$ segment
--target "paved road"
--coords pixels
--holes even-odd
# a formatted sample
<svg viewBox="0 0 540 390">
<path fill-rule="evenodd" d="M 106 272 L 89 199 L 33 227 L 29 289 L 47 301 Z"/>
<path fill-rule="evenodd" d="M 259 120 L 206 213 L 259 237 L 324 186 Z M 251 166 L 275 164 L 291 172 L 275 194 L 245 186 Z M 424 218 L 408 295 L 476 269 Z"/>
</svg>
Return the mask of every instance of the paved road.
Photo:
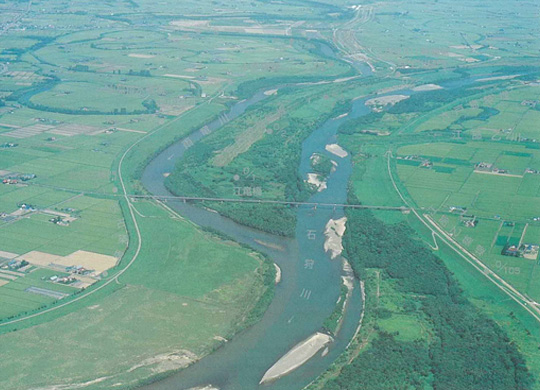
<svg viewBox="0 0 540 390">
<path fill-rule="evenodd" d="M 456 253 L 480 272 L 491 282 L 507 295 L 531 314 L 536 321 L 540 322 L 540 310 L 539 303 L 525 296 L 502 278 L 492 270 L 477 257 L 464 247 L 437 225 L 429 215 L 421 213 L 415 210 L 399 189 L 394 178 L 391 167 L 392 151 L 387 151 L 387 169 L 394 189 L 402 200 L 410 209 L 414 214 L 432 233 L 435 244 L 437 239 L 443 242 Z"/>
</svg>

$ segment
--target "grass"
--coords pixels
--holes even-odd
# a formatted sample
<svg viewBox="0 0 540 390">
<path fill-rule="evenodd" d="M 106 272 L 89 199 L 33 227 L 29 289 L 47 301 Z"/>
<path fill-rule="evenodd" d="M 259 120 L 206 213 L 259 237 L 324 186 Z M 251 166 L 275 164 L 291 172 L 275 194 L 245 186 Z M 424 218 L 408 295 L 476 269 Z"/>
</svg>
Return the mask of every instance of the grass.
<svg viewBox="0 0 540 390">
<path fill-rule="evenodd" d="M 146 217 L 141 225 L 143 236 L 148 244 L 144 246 L 141 256 L 145 258 L 152 258 L 152 261 L 135 263 L 124 280 L 128 284 L 143 284 L 149 287 L 178 294 L 196 299 L 202 299 L 203 296 L 212 292 L 218 295 L 220 286 L 230 284 L 247 273 L 253 272 L 262 261 L 255 254 L 249 255 L 244 248 L 232 242 L 221 245 L 215 245 L 216 241 L 209 233 L 202 233 L 194 228 L 190 223 L 173 219 L 163 211 L 157 210 L 155 205 L 144 202 L 136 204 L 138 211 Z M 177 241 L 175 237 L 182 237 L 182 241 Z"/>
<path fill-rule="evenodd" d="M 106 389 L 119 382 L 127 385 L 167 369 L 175 368 L 174 365 L 151 364 L 151 359 L 160 354 L 179 353 L 186 349 L 199 357 L 219 344 L 215 336 L 228 336 L 231 331 L 230 324 L 241 311 L 229 306 L 227 310 L 213 304 L 207 304 L 174 294 L 141 286 L 132 285 L 108 296 L 97 303 L 50 322 L 22 331 L 7 334 L 2 337 L 2 349 L 13 358 L 2 362 L 2 381 L 9 389 L 22 389 L 49 384 L 71 384 L 106 377 L 104 381 L 93 387 Z M 53 376 L 46 374 L 52 363 L 55 368 Z M 143 365 L 130 374 L 126 371 L 139 364 Z M 110 345 L 114 345 L 115 353 L 111 353 Z M 73 323 L 82 325 L 74 328 Z M 58 356 L 51 361 L 50 356 Z"/>
<path fill-rule="evenodd" d="M 54 74 L 60 81 L 53 89 L 37 91 L 28 97 L 36 109 L 13 106 L 0 117 L 2 135 L 12 130 L 9 125 L 25 127 L 43 124 L 55 127 L 69 125 L 95 127 L 89 132 L 67 136 L 45 132 L 17 140 L 18 148 L 1 150 L 0 169 L 18 173 L 32 173 L 38 176 L 24 187 L 0 186 L 0 211 L 13 212 L 21 201 L 43 208 L 75 210 L 78 218 L 67 227 L 52 225 L 45 214 L 35 213 L 15 222 L 0 225 L 1 250 L 22 254 L 34 249 L 64 256 L 76 250 L 86 250 L 120 257 L 126 251 L 119 265 L 108 274 L 113 275 L 132 258 L 136 245 L 133 226 L 115 196 L 118 192 L 117 165 L 126 148 L 148 133 L 158 131 L 133 148 L 124 160 L 123 173 L 130 193 L 141 190 L 137 180 L 145 163 L 164 147 L 199 127 L 222 112 L 232 100 L 228 96 L 217 97 L 224 89 L 229 96 L 239 83 L 266 75 L 270 67 L 277 78 L 290 73 L 292 67 L 307 75 L 329 63 L 337 64 L 322 71 L 329 75 L 343 73 L 346 68 L 333 60 L 321 61 L 321 56 L 304 51 L 303 44 L 288 44 L 274 52 L 267 50 L 276 44 L 267 37 L 246 39 L 235 51 L 220 51 L 223 38 L 179 32 L 148 34 L 144 31 L 125 31 L 110 28 L 63 34 L 58 40 L 24 55 L 30 69 L 43 74 Z M 180 366 L 149 363 L 156 356 L 186 351 L 198 359 L 220 345 L 219 337 L 230 338 L 241 328 L 258 320 L 271 300 L 273 280 L 269 280 L 268 263 L 250 250 L 202 231 L 187 221 L 175 218 L 154 203 L 137 202 L 138 221 L 143 237 L 142 250 L 136 262 L 118 281 L 98 290 L 100 283 L 82 292 L 41 280 L 55 271 L 40 269 L 0 288 L 3 317 L 38 312 L 39 308 L 54 308 L 89 292 L 90 296 L 40 316 L 1 328 L 0 345 L 13 358 L 2 366 L 0 380 L 10 389 L 83 382 L 102 376 L 108 378 L 93 387 L 105 389 L 120 382 L 129 386 Z M 165 114 L 104 115 L 116 109 L 130 111 L 141 109 L 141 101 L 154 98 Z M 60 301 L 23 292 L 28 285 L 75 293 Z M 55 375 L 45 374 L 44 358 L 54 352 Z M 227 74 L 230 64 L 240 67 L 247 63 L 250 69 L 243 74 Z M 103 114 L 77 112 L 83 107 Z M 273 66 L 273 60 L 286 57 L 279 66 Z M 151 77 L 138 76 L 139 71 L 150 71 Z M 52 342 L 36 343 L 36 335 Z M 60 19 L 49 14 L 51 22 L 61 24 Z M 111 128 L 121 128 L 113 133 L 98 132 Z M 154 57 L 128 56 L 133 53 L 148 54 Z M 76 350 L 72 345 L 78 339 L 84 340 Z M 127 371 L 138 363 L 143 365 L 132 371 Z M 194 78 L 170 77 L 176 74 Z"/>
<path fill-rule="evenodd" d="M 434 219 L 459 242 L 482 259 L 487 265 L 520 291 L 535 299 L 538 295 L 538 261 L 502 256 L 501 251 L 506 242 L 519 242 L 527 224 L 524 240 L 538 242 L 540 232 L 538 224 L 531 220 L 540 210 L 537 176 L 532 174 L 523 175 L 525 168 L 535 168 L 539 157 L 529 144 L 514 137 L 513 132 L 505 135 L 498 141 L 486 136 L 487 131 L 482 130 L 482 139 L 473 140 L 470 133 L 480 125 L 476 122 L 462 122 L 465 136 L 463 140 L 431 140 L 416 127 L 408 125 L 410 120 L 402 117 L 400 125 L 419 134 L 414 137 L 403 137 L 403 142 L 393 135 L 386 139 L 361 135 L 341 135 L 341 143 L 356 151 L 353 155 L 355 165 L 350 187 L 363 204 L 402 205 L 388 179 L 385 152 L 393 144 L 398 156 L 418 155 L 433 161 L 434 169 L 421 168 L 418 161 L 393 159 L 392 170 L 399 181 L 398 185 L 417 206 L 434 215 Z M 527 365 L 536 378 L 539 374 L 538 369 L 540 337 L 537 323 L 523 310 L 486 281 L 482 275 L 460 260 L 446 248 L 440 248 L 437 252 L 457 278 L 469 299 L 502 326 L 526 358 Z M 399 332 L 398 337 L 410 341 L 427 336 L 429 341 L 429 330 L 422 327 L 422 318 L 402 312 L 401 298 L 392 293 L 392 288 L 382 281 L 380 286 L 382 314 L 378 312 L 377 326 L 389 332 Z M 496 94 L 489 104 L 498 105 L 500 112 L 488 120 L 500 120 L 501 124 L 517 127 L 514 111 L 534 113 L 534 110 L 523 110 L 520 102 L 532 93 L 529 87 L 513 91 L 505 97 Z M 431 234 L 411 216 L 388 212 L 376 212 L 377 216 L 389 223 L 407 220 L 421 235 L 426 244 L 433 245 Z M 474 165 L 479 162 L 493 163 L 521 177 L 508 177 L 473 173 Z M 467 214 L 480 216 L 480 221 L 476 228 L 465 228 L 457 215 L 448 213 L 448 208 L 453 205 L 467 207 Z M 502 100 L 506 100 L 506 113 L 499 104 Z M 416 125 L 427 130 L 424 122 Z M 505 225 L 504 221 L 515 223 Z M 532 136 L 537 137 L 537 130 Z"/>
<path fill-rule="evenodd" d="M 91 9 L 81 13 L 79 6 L 54 0 L 29 9 L 22 22 L 32 28 L 9 30 L 2 37 L 0 61 L 9 64 L 9 70 L 34 73 L 25 80 L 2 74 L 0 96 L 22 93 L 19 103 L 8 100 L 7 111 L 0 110 L 0 143 L 8 139 L 9 125 L 87 125 L 103 130 L 116 127 L 133 131 L 67 136 L 45 133 L 18 140 L 18 148 L 0 150 L 0 169 L 38 175 L 27 187 L 0 186 L 0 211 L 14 212 L 19 202 L 28 202 L 43 208 L 74 208 L 81 216 L 67 228 L 53 225 L 40 213 L 10 224 L 0 224 L 1 249 L 20 253 L 36 249 L 64 255 L 81 248 L 120 257 L 126 246 L 126 227 L 131 240 L 118 270 L 130 260 L 136 247 L 133 225 L 126 214 L 126 206 L 113 197 L 118 193 L 117 164 L 127 147 L 156 129 L 124 158 L 123 171 L 130 192 L 142 191 L 138 178 L 145 163 L 167 145 L 214 118 L 236 100 L 237 86 L 337 77 L 350 70 L 343 62 L 324 55 L 309 34 L 332 41 L 331 33 L 354 15 L 344 2 L 290 3 L 238 1 L 228 17 L 216 17 L 216 4 L 189 0 L 182 3 L 182 13 L 197 15 L 198 24 L 174 12 L 176 4 L 136 0 L 113 5 L 97 1 Z M 93 387 L 107 389 L 117 383 L 129 386 L 166 368 L 149 363 L 128 373 L 128 369 L 158 355 L 188 349 L 200 358 L 218 345 L 215 336 L 228 337 L 241 327 L 259 297 L 269 301 L 262 258 L 231 242 L 219 240 L 185 221 L 174 218 L 154 203 L 136 202 L 143 239 L 142 253 L 131 269 L 116 282 L 75 304 L 2 330 L 0 346 L 10 358 L 0 363 L 0 381 L 12 389 L 76 383 L 106 377 Z M 470 174 L 473 161 L 492 161 L 514 172 L 529 166 L 540 168 L 537 148 L 511 144 L 519 137 L 537 138 L 538 111 L 521 106 L 522 99 L 537 99 L 533 88 L 509 89 L 507 96 L 491 95 L 476 98 L 475 108 L 467 98 L 464 109 L 447 113 L 449 106 L 416 122 L 417 114 L 387 114 L 377 125 L 392 132 L 404 130 L 403 153 L 425 153 L 440 159 L 432 170 L 400 165 L 397 172 L 410 194 L 421 206 L 468 204 L 472 210 L 487 217 L 495 212 L 515 220 L 529 216 L 526 206 L 536 210 L 539 187 L 532 176 L 515 179 Z M 486 17 L 473 20 L 470 4 L 443 1 L 433 5 L 407 4 L 411 14 L 399 13 L 400 4 L 376 3 L 376 18 L 360 18 L 363 42 L 378 42 L 368 53 L 382 73 L 398 76 L 372 85 L 342 85 L 314 86 L 309 93 L 296 92 L 301 105 L 291 111 L 287 97 L 281 100 L 289 110 L 286 125 L 302 119 L 314 123 L 340 99 L 348 99 L 403 82 L 398 72 L 383 70 L 391 64 L 405 75 L 404 65 L 416 70 L 462 65 L 472 74 L 499 74 L 496 67 L 477 70 L 463 61 L 471 56 L 485 63 L 500 55 L 500 63 L 514 62 L 526 52 L 534 59 L 534 42 L 523 35 L 535 21 L 529 4 L 519 4 L 520 24 L 513 23 L 514 12 L 492 13 L 494 9 L 512 10 L 519 6 L 497 2 L 473 8 Z M 387 180 L 380 180 L 386 168 L 383 156 L 396 138 L 352 136 L 343 138 L 356 159 L 352 187 L 361 200 L 369 204 L 401 205 Z M 534 365 L 537 334 L 523 336 L 533 325 L 508 302 L 502 303 L 471 274 L 455 268 L 473 300 L 505 325 Z M 264 197 L 277 200 L 285 195 L 284 185 L 256 166 L 253 156 L 241 148 L 231 154 L 228 170 L 202 170 L 196 179 L 221 194 L 234 195 L 230 179 L 246 170 L 265 183 Z M 53 308 L 55 303 L 39 296 L 19 295 L 26 283 L 51 287 L 39 277 L 47 277 L 49 270 L 40 270 L 0 288 L 1 302 L 14 306 L 10 313 L 32 310 L 42 304 Z M 385 286 L 385 307 L 392 315 L 379 324 L 409 341 L 418 338 L 422 320 L 402 312 L 391 286 Z M 461 129 L 466 134 L 479 128 L 483 142 L 462 143 L 425 141 L 425 131 Z M 519 265 L 521 272 L 506 277 L 537 295 L 538 267 Z M 418 84 L 459 76 L 464 70 L 442 69 L 429 73 L 410 73 L 409 83 Z M 499 225 L 487 220 L 478 226 L 476 242 L 491 243 Z M 4 25 L 23 4 L 0 3 L 0 22 Z M 139 109 L 151 98 L 162 111 L 157 114 L 121 115 Z M 434 27 L 435 21 L 442 25 L 460 23 L 462 35 Z M 395 222 L 407 218 L 400 213 L 376 213 L 386 221 Z M 500 231 L 497 236 L 516 238 L 525 227 Z M 51 89 L 40 89 L 38 83 L 53 76 L 59 82 Z M 223 134 L 230 140 L 242 133 L 232 123 Z M 465 40 L 483 45 L 482 49 L 454 48 Z M 479 112 L 486 105 L 502 112 L 485 118 Z M 525 239 L 534 241 L 539 229 L 531 225 Z M 261 120 L 261 114 L 243 122 L 248 128 Z M 494 134 L 502 136 L 503 144 L 488 142 Z M 8 287 L 17 294 L 9 297 L 1 294 Z M 516 319 L 508 321 L 508 310 L 515 310 Z M 26 101 L 38 105 L 35 110 L 24 106 Z M 489 253 L 495 257 L 500 245 L 496 244 Z M 483 188 L 492 192 L 476 197 Z M 90 115 L 82 107 L 102 114 Z M 421 10 L 423 18 L 413 16 Z"/>
<path fill-rule="evenodd" d="M 245 319 L 266 288 L 258 272 L 263 259 L 232 242 L 225 242 L 199 230 L 189 222 L 175 218 L 153 203 L 137 203 L 136 207 L 146 218 L 138 217 L 144 239 L 140 260 L 120 279 L 120 289 L 98 298 L 90 298 L 77 304 L 68 314 L 54 317 L 39 325 L 2 336 L 2 344 L 13 358 L 2 367 L 2 381 L 14 389 L 22 389 L 47 383 L 75 383 L 105 376 L 109 378 L 97 387 L 105 389 L 120 380 L 126 385 L 163 371 L 180 367 L 154 364 L 147 360 L 159 355 L 187 350 L 199 358 L 219 345 L 216 336 L 229 338 Z M 55 363 L 55 375 L 43 377 L 43 357 L 54 351 L 62 351 Z M 39 346 L 33 341 L 36 334 L 48 340 L 53 340 L 62 335 L 62 341 Z M 84 340 L 77 349 L 72 349 L 72 343 L 79 338 Z M 138 364 L 144 365 L 129 375 L 127 369 Z M 25 365 L 25 378 L 19 376 L 21 364 Z M 86 351 L 84 357 L 79 356 L 81 348 Z M 83 328 L 72 326 L 85 323 Z M 117 352 L 111 353 L 111 346 Z"/>
</svg>

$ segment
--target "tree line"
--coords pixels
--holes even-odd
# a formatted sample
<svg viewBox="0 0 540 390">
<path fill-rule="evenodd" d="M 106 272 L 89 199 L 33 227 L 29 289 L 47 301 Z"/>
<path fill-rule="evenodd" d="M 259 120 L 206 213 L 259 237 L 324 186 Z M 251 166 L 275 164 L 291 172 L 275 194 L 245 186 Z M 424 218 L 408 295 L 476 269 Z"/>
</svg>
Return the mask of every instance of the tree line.
<svg viewBox="0 0 540 390">
<path fill-rule="evenodd" d="M 426 247 L 406 223 L 387 225 L 366 210 L 348 209 L 347 213 L 348 221 L 344 241 L 345 252 L 356 274 L 362 277 L 366 269 L 373 268 L 381 270 L 382 278 L 391 279 L 405 298 L 404 310 L 420 317 L 431 324 L 431 333 L 429 340 L 404 341 L 376 327 L 377 336 L 368 348 L 343 369 L 340 375 L 325 385 L 326 390 L 415 389 L 441 389 L 492 390 L 529 389 L 534 382 L 523 357 L 502 329 L 466 299 L 453 274 L 446 268 L 445 264 Z"/>
</svg>

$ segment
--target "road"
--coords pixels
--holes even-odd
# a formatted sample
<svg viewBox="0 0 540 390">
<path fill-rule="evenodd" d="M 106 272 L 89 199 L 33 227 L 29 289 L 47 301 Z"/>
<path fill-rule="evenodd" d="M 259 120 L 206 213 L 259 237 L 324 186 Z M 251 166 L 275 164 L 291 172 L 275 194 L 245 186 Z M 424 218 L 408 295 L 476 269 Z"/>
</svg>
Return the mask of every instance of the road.
<svg viewBox="0 0 540 390">
<path fill-rule="evenodd" d="M 432 233 L 434 240 L 439 239 L 481 273 L 491 282 L 512 299 L 526 310 L 540 323 L 540 308 L 538 303 L 530 299 L 521 293 L 493 271 L 479 259 L 455 240 L 447 233 L 437 225 L 429 215 L 419 213 L 404 196 L 397 186 L 392 172 L 390 163 L 393 156 L 390 150 L 387 153 L 387 164 L 388 174 L 391 180 L 393 187 L 403 202 L 413 213 Z"/>
</svg>

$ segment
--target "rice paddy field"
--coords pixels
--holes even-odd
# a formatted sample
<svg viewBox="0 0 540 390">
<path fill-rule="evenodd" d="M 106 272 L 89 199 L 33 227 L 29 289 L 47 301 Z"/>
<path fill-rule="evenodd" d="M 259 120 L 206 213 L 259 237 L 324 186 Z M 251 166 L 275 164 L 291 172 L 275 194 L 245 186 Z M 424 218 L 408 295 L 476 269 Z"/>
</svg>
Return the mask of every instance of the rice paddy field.
<svg viewBox="0 0 540 390">
<path fill-rule="evenodd" d="M 438 224 L 475 253 L 502 277 L 534 299 L 539 299 L 538 280 L 538 254 L 512 256 L 503 253 L 507 247 L 537 246 L 540 241 L 540 225 L 538 219 L 540 208 L 540 150 L 535 140 L 539 138 L 540 134 L 533 121 L 540 119 L 535 103 L 538 93 L 536 87 L 525 87 L 471 101 L 468 105 L 480 107 L 491 115 L 470 115 L 469 108 L 457 111 L 451 111 L 452 123 L 448 123 L 446 113 L 430 118 L 414 130 L 421 133 L 437 127 L 441 123 L 463 139 L 454 139 L 450 142 L 407 145 L 397 148 L 396 171 L 402 184 L 418 206 L 433 215 Z M 478 220 L 473 224 L 466 222 L 472 220 Z"/>
<path fill-rule="evenodd" d="M 123 194 L 144 194 L 139 178 L 145 165 L 164 148 L 224 114 L 233 104 L 265 90 L 268 98 L 235 120 L 223 120 L 224 126 L 187 153 L 189 168 L 168 179 L 169 186 L 186 195 L 275 200 L 306 198 L 306 186 L 295 174 L 302 141 L 323 121 L 346 112 L 353 98 L 378 98 L 394 91 L 435 84 L 435 90 L 420 93 L 413 108 L 409 99 L 389 104 L 340 133 L 337 142 L 350 153 L 354 162 L 349 191 L 363 204 L 400 207 L 407 201 L 507 282 L 533 300 L 540 300 L 540 276 L 538 250 L 540 243 L 540 74 L 537 68 L 537 3 L 504 1 L 368 2 L 362 6 L 346 0 L 268 2 L 242 1 L 155 1 L 89 2 L 58 0 L 31 2 L 0 1 L 0 349 L 9 359 L 0 360 L 0 382 L 6 390 L 87 388 L 94 389 L 129 388 L 178 370 L 212 352 L 244 327 L 259 299 L 273 290 L 265 281 L 272 268 L 259 253 L 201 229 L 156 201 L 131 199 Z M 537 322 L 443 246 L 434 249 L 459 281 L 469 299 L 506 331 L 525 357 L 527 365 L 538 378 L 540 336 Z M 376 325 L 405 342 L 431 343 L 433 331 L 426 319 L 400 308 L 406 299 L 393 282 L 379 278 L 376 270 L 368 270 L 368 292 L 376 292 L 379 306 L 390 314 Z M 389 225 L 403 223 L 413 228 L 426 245 L 433 247 L 433 237 L 409 212 L 375 211 L 375 215 Z M 65 265 L 65 259 L 83 251 L 87 262 Z M 104 271 L 97 266 L 99 258 L 111 261 Z"/>
<path fill-rule="evenodd" d="M 126 269 L 137 250 L 137 235 L 122 198 L 118 172 L 120 158 L 128 192 L 140 190 L 137 180 L 140 169 L 158 150 L 218 115 L 239 98 L 235 94 L 240 84 L 267 76 L 286 79 L 291 73 L 301 78 L 338 76 L 349 71 L 348 65 L 320 54 L 317 42 L 288 38 L 285 24 L 241 36 L 225 25 L 221 36 L 191 28 L 182 15 L 142 18 L 142 8 L 127 18 L 107 16 L 107 6 L 99 3 L 90 15 L 77 13 L 81 5 L 54 1 L 28 12 L 10 2 L 0 7 L 14 9 L 13 16 L 25 15 L 24 23 L 32 24 L 25 34 L 21 29 L 10 30 L 1 37 L 0 96 L 8 102 L 0 108 L 0 176 L 7 181 L 0 188 L 0 343 L 12 358 L 2 366 L 0 380 L 6 388 L 17 389 L 54 385 L 73 386 L 100 379 L 98 389 L 114 385 L 130 386 L 157 375 L 177 370 L 211 352 L 243 327 L 261 296 L 270 288 L 263 279 L 270 270 L 261 256 L 234 243 L 205 232 L 154 202 L 139 202 L 134 206 L 143 241 L 134 266 Z M 88 274 L 73 274 L 70 268 L 53 263 L 81 251 L 90 255 Z M 101 273 L 92 272 L 91 254 L 115 259 L 112 267 Z M 61 356 L 53 375 L 47 374 L 45 356 Z M 244 20 L 247 30 L 254 24 L 240 15 L 228 25 Z M 69 18 L 56 12 L 71 6 Z M 164 27 L 150 32 L 148 23 Z M 40 262 L 27 264 L 21 260 L 37 258 Z M 87 351 L 84 359 L 78 359 L 81 350 Z M 76 282 L 59 282 L 74 276 Z M 48 347 L 35 340 L 47 340 Z"/>
</svg>

